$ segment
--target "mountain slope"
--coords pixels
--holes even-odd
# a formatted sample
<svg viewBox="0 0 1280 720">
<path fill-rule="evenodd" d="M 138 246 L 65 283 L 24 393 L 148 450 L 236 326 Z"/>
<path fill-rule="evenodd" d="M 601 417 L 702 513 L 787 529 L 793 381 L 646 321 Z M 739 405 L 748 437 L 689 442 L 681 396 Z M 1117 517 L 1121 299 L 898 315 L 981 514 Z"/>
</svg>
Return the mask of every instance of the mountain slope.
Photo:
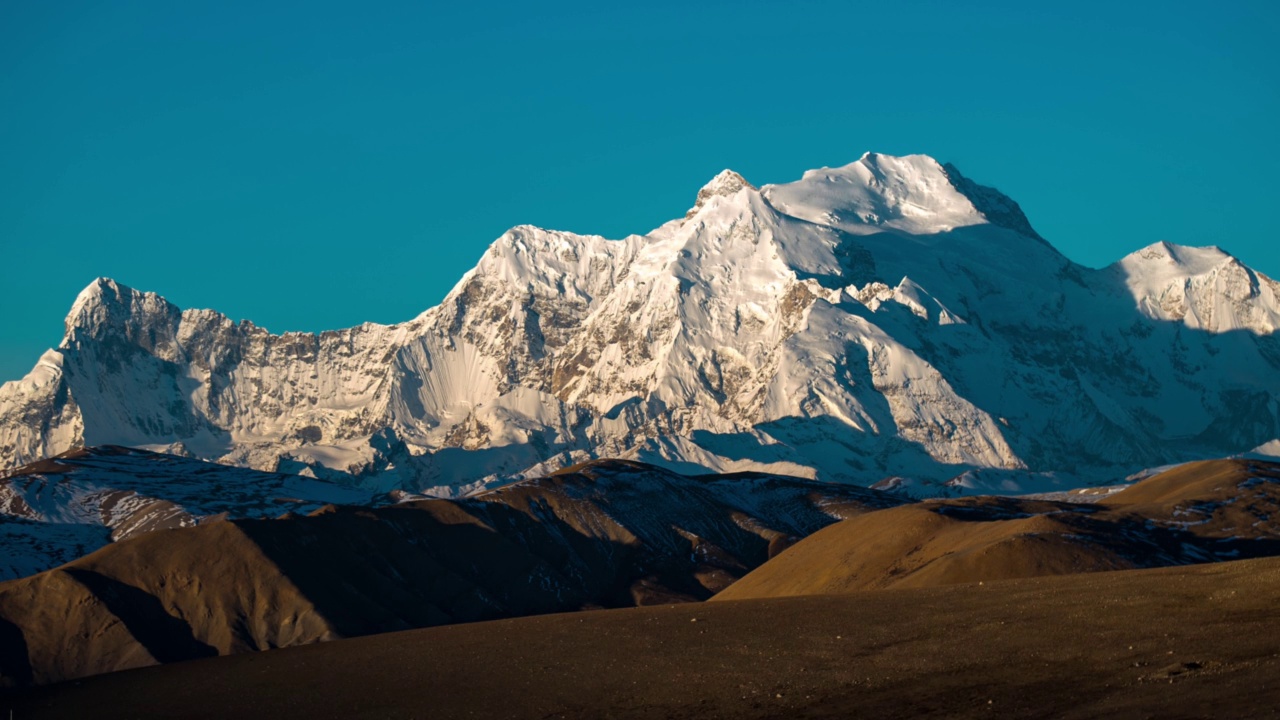
<svg viewBox="0 0 1280 720">
<path fill-rule="evenodd" d="M 902 503 L 902 499 L 867 489 L 757 474 L 732 477 L 688 477 L 636 463 L 602 460 L 463 500 L 420 500 L 382 508 L 327 506 L 305 516 L 223 521 L 138 534 L 53 570 L 0 585 L 0 684 L 43 683 L 160 662 L 273 648 L 417 627 L 597 607 L 615 607 L 705 599 L 806 534 L 845 517 Z"/>
<path fill-rule="evenodd" d="M 452 497 L 596 457 L 625 457 L 685 470 L 758 470 L 867 485 L 895 475 L 914 494 L 1036 491 L 1107 481 L 1156 464 L 1242 453 L 1280 438 L 1279 285 L 1222 251 L 1153 244 L 1100 271 L 1073 264 L 1042 239 L 1014 201 L 925 156 L 892 157 L 870 153 L 848 166 L 809 171 L 797 182 L 758 188 L 727 170 L 701 190 L 691 211 L 647 234 L 614 240 L 520 226 L 498 238 L 440 305 L 403 324 L 280 336 L 210 311 L 178 309 L 161 298 L 102 279 L 91 284 L 72 305 L 61 347 L 45 354 L 29 376 L 0 388 L 0 464 L 18 465 L 82 445 L 115 444 L 155 449 L 269 471 L 310 473 L 379 492 L 395 489 Z"/>
<path fill-rule="evenodd" d="M 1198 563 L 1280 554 L 1280 464 L 1234 460 L 1191 463 L 1144 480 L 1118 492 L 1084 504 L 995 497 L 934 500 L 890 509 L 838 523 L 808 537 L 716 596 L 720 600 L 852 592 L 870 589 L 920 587 L 1017 578 Z"/>
</svg>

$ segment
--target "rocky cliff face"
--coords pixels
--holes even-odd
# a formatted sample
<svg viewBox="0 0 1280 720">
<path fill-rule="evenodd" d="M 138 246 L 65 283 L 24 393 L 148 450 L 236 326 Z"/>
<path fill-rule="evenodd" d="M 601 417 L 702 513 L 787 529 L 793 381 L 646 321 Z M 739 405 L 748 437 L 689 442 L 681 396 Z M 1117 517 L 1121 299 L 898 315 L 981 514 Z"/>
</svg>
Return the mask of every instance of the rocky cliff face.
<svg viewBox="0 0 1280 720">
<path fill-rule="evenodd" d="M 701 190 L 690 213 L 645 235 L 612 240 L 521 226 L 502 235 L 440 305 L 403 324 L 279 336 L 208 310 L 179 310 L 161 298 L 102 279 L 84 289 L 68 316 L 65 339 L 25 379 L 0 387 L 0 466 L 17 466 L 76 446 L 110 444 L 150 448 L 264 470 L 306 473 L 366 488 L 457 495 L 594 457 L 627 457 L 678 469 L 761 470 L 861 484 L 884 480 L 928 494 L 989 490 L 1016 492 L 1111 479 L 1157 463 L 1244 452 L 1280 437 L 1276 399 L 1280 394 L 1280 286 L 1219 249 L 1152 245 L 1098 271 L 1073 264 L 1038 236 L 1014 201 L 927 157 L 868 154 L 847 166 L 809 171 L 795 183 L 757 188 L 728 170 Z"/>
</svg>

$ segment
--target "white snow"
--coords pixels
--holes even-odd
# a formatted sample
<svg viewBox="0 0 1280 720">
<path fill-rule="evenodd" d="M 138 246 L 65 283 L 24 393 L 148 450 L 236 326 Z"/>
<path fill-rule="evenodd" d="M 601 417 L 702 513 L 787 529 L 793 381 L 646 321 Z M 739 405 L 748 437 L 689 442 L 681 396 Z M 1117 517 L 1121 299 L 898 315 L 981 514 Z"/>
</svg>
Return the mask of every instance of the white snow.
<svg viewBox="0 0 1280 720">
<path fill-rule="evenodd" d="M 854 163 L 838 168 L 823 168 L 806 172 L 800 181 L 782 185 L 767 186 L 763 189 L 768 200 L 781 211 L 791 216 L 861 234 L 872 228 L 889 228 L 917 235 L 929 235 L 964 226 L 984 224 L 988 221 L 968 198 L 954 187 L 942 166 L 933 158 L 923 155 L 896 157 L 868 152 Z"/>
<path fill-rule="evenodd" d="M 1244 330 L 1263 335 L 1272 334 L 1280 324 L 1280 287 L 1272 280 L 1246 267 L 1237 259 L 1215 246 L 1199 248 L 1158 242 L 1125 257 L 1113 267 L 1122 272 L 1139 309 L 1150 318 L 1178 321 L 1189 327 L 1217 333 Z"/>
<path fill-rule="evenodd" d="M 698 193 L 690 212 L 649 233 L 615 240 L 519 225 L 498 238 L 441 304 L 398 326 L 369 324 L 323 334 L 274 334 L 207 310 L 180 310 L 157 296 L 98 279 L 75 300 L 60 347 L 45 354 L 27 378 L 0 386 L 0 467 L 11 467 L 85 444 L 144 446 L 257 469 L 308 475 L 379 493 L 394 489 L 448 496 L 470 493 L 591 457 L 633 457 L 680 469 L 764 470 L 862 485 L 897 476 L 902 486 L 943 493 L 1054 491 L 1119 478 L 1143 467 L 1270 448 L 1280 436 L 1280 347 L 1273 334 L 1280 321 L 1280 286 L 1217 248 L 1187 248 L 1158 242 L 1098 271 L 1073 264 L 1035 234 L 1012 200 L 925 156 L 867 155 L 846 166 L 808 171 L 798 182 L 756 188 L 732 170 L 720 173 Z"/>
</svg>

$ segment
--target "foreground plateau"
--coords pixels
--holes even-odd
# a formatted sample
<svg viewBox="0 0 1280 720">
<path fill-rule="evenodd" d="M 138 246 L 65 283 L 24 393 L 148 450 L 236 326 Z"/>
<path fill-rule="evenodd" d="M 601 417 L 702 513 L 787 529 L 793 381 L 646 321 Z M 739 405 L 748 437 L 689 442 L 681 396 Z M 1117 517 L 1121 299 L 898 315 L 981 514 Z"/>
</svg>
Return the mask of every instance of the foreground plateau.
<svg viewBox="0 0 1280 720">
<path fill-rule="evenodd" d="M 462 500 L 426 499 L 377 508 L 325 506 L 306 515 L 288 514 L 277 519 L 223 520 L 139 534 L 58 568 L 0 585 L 0 684 L 15 687 L 46 684 L 136 667 L 318 643 L 399 630 L 580 610 L 686 604 L 695 615 L 735 601 L 935 587 L 1117 570 L 1215 564 L 1280 555 L 1280 465 L 1263 461 L 1225 460 L 1189 463 L 1112 492 L 1088 491 L 1054 499 L 977 497 L 910 501 L 875 490 L 768 475 L 686 476 L 629 461 L 596 461 Z M 888 613 L 906 595 L 878 594 Z M 942 615 L 931 621 L 943 626 L 954 620 Z M 1151 631 L 1166 629 L 1160 617 Z M 1101 616 L 1118 608 L 1099 606 Z"/>
<path fill-rule="evenodd" d="M 966 718 L 970 717 L 1137 718 L 1280 717 L 1280 617 L 1280 559 L 1262 559 L 1199 566 L 967 584 L 957 586 L 576 613 L 414 631 L 111 674 L 17 696 L 8 701 L 19 718 L 141 717 L 490 718 Z"/>
</svg>

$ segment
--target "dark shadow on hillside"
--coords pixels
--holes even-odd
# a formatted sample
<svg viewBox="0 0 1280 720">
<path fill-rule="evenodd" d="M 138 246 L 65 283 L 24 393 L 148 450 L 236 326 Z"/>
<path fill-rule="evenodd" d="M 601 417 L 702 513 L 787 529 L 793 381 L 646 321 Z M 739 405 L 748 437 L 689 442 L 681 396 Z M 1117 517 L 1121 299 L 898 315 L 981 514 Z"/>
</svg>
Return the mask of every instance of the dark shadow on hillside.
<svg viewBox="0 0 1280 720">
<path fill-rule="evenodd" d="M 901 475 L 937 481 L 947 480 L 971 468 L 971 466 L 942 463 L 932 457 L 921 444 L 890 433 L 876 434 L 859 432 L 832 415 L 808 417 L 787 417 L 760 424 L 758 428 L 793 447 L 800 458 L 829 458 L 837 460 L 836 473 L 824 476 L 825 480 L 868 485 L 889 475 Z"/>
<path fill-rule="evenodd" d="M 689 438 L 699 446 L 719 456 L 736 460 L 749 460 L 764 464 L 784 462 L 796 462 L 798 459 L 794 450 L 785 444 L 767 445 L 761 444 L 755 436 L 749 433 L 717 433 L 707 430 L 694 430 Z"/>
<path fill-rule="evenodd" d="M 924 504 L 921 508 L 962 523 L 983 524 L 1017 523 L 1035 518 L 1052 519 L 1052 526 L 1041 526 L 1031 533 L 1013 529 L 1005 540 L 1054 538 L 1069 542 L 1076 547 L 1081 558 L 1100 557 L 1099 550 L 1122 558 L 1136 568 L 1166 567 L 1280 556 L 1280 539 L 1265 531 L 1254 530 L 1224 536 L 1221 527 L 1235 521 L 1216 519 L 1214 528 L 1206 532 L 1199 531 L 1200 525 L 1183 526 L 1178 523 L 1134 511 L 1124 505 L 1086 504 L 995 496 L 979 496 Z M 1267 498 L 1252 497 L 1240 501 L 1254 506 L 1259 501 L 1268 504 L 1257 511 L 1268 517 L 1274 507 Z M 974 529 L 975 536 L 998 531 Z"/>
<path fill-rule="evenodd" d="M 702 600 L 768 559 L 776 537 L 795 537 L 836 521 L 816 508 L 807 514 L 788 507 L 756 517 L 764 531 L 750 531 L 734 519 L 744 511 L 720 499 L 706 481 L 674 476 L 652 469 L 638 471 L 633 484 L 615 467 L 605 502 L 593 495 L 596 479 L 585 473 L 569 473 L 505 488 L 479 499 L 423 501 L 375 509 L 332 507 L 308 517 L 235 521 L 238 526 L 344 637 L 435 625 L 577 610 L 586 607 L 627 607 L 651 603 Z M 811 486 L 795 490 L 796 503 L 807 503 Z"/>
<path fill-rule="evenodd" d="M 847 382 L 866 417 L 861 419 L 868 427 L 859 430 L 833 415 L 789 416 L 758 424 L 754 427 L 779 441 L 778 445 L 765 445 L 749 433 L 716 433 L 705 430 L 694 430 L 689 439 L 708 451 L 732 460 L 745 460 L 761 463 L 793 462 L 799 465 L 814 465 L 821 471 L 823 480 L 855 484 L 869 485 L 893 474 L 937 481 L 949 480 L 972 466 L 943 463 L 933 458 L 921 443 L 901 437 L 897 421 L 886 397 L 876 390 L 867 349 L 860 342 L 845 342 L 844 361 L 836 370 Z M 849 312 L 866 311 L 864 306 L 855 303 Z"/>
<path fill-rule="evenodd" d="M 20 627 L 0 616 L 0 694 L 7 688 L 30 685 L 33 680 L 33 670 L 30 663 L 28 648 L 25 637 Z"/>
<path fill-rule="evenodd" d="M 60 570 L 86 588 L 107 607 L 112 614 L 119 618 L 131 634 L 160 663 L 216 656 L 216 649 L 195 639 L 189 624 L 167 612 L 158 598 L 135 587 L 96 572 L 79 568 L 68 567 Z"/>
<path fill-rule="evenodd" d="M 418 490 L 436 485 L 451 485 L 460 479 L 466 482 L 472 482 L 477 478 L 494 475 L 513 475 L 570 449 L 568 444 L 547 445 L 536 443 L 514 444 L 470 449 L 459 447 L 444 447 L 422 455 L 410 455 L 406 449 L 403 455 L 403 464 L 413 469 L 418 486 L 405 489 Z M 452 468 L 463 467 L 469 469 L 465 475 L 452 473 Z"/>
<path fill-rule="evenodd" d="M 473 518 L 446 500 L 422 502 L 427 508 L 385 508 L 373 511 L 337 507 L 314 516 L 280 521 L 237 521 L 239 527 L 324 616 L 339 634 L 347 637 L 427 626 L 574 610 L 590 604 L 603 604 L 599 595 L 577 586 L 556 567 L 539 557 L 536 550 L 511 540 Z M 607 557 L 625 557 L 627 548 L 603 548 L 596 554 Z M 600 568 L 602 580 L 618 568 L 606 564 Z"/>
</svg>

